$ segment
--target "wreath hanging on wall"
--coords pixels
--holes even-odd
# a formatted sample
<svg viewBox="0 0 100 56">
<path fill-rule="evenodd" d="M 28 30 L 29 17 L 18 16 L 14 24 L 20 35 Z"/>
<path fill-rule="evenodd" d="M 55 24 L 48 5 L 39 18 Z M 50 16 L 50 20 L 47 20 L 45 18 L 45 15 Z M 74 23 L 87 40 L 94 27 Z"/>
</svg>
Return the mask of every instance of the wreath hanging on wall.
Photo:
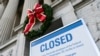
<svg viewBox="0 0 100 56">
<path fill-rule="evenodd" d="M 47 30 L 51 23 L 53 18 L 53 10 L 50 6 L 46 4 L 42 4 L 42 5 L 38 3 L 34 6 L 34 9 L 32 10 L 28 9 L 27 14 L 26 20 L 24 22 L 23 30 L 24 28 L 23 32 L 26 38 L 31 39 L 36 39 L 38 37 L 42 36 L 46 30 Z M 32 29 L 36 23 L 36 20 L 40 21 L 41 23 L 42 21 L 42 25 L 38 28 L 40 29 L 36 30 Z"/>
</svg>

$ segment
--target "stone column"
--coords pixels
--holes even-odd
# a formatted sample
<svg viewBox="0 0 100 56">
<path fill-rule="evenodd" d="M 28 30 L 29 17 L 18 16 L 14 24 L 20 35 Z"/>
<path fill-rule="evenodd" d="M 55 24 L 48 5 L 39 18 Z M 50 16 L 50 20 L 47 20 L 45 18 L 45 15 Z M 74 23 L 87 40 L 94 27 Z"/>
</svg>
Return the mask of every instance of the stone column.
<svg viewBox="0 0 100 56">
<path fill-rule="evenodd" d="M 1 16 L 0 25 L 0 45 L 4 44 L 10 37 L 12 30 L 13 24 L 14 22 L 17 9 L 19 0 L 9 0 L 9 1 L 6 7 L 2 17 Z"/>
<path fill-rule="evenodd" d="M 77 18 L 74 12 L 74 10 L 73 6 L 69 0 L 66 0 L 64 1 L 60 4 L 56 6 L 53 8 L 54 10 L 53 9 L 54 13 L 54 17 L 55 19 L 53 20 L 56 20 L 60 18 L 62 19 L 63 25 L 66 25 L 76 20 Z"/>
<path fill-rule="evenodd" d="M 4 11 L 5 6 L 4 6 L 2 2 L 0 5 L 0 20 L 1 18 L 1 17 Z"/>
<path fill-rule="evenodd" d="M 23 31 L 19 32 L 18 37 L 18 45 L 17 49 L 18 47 L 17 52 L 17 56 L 29 56 L 29 49 L 27 49 L 27 47 L 26 48 L 25 44 L 28 46 L 29 46 L 29 44 L 27 45 L 27 43 L 26 43 L 27 39 L 25 39 L 25 37 L 22 32 Z M 26 14 L 27 10 L 28 9 L 33 9 L 33 8 L 36 2 L 37 4 L 38 0 L 25 0 L 24 3 L 24 5 L 22 15 L 20 24 L 23 24 L 25 19 L 26 19 L 27 13 Z"/>
<path fill-rule="evenodd" d="M 44 0 L 44 3 L 50 5 L 52 4 L 52 1 L 50 0 Z"/>
</svg>

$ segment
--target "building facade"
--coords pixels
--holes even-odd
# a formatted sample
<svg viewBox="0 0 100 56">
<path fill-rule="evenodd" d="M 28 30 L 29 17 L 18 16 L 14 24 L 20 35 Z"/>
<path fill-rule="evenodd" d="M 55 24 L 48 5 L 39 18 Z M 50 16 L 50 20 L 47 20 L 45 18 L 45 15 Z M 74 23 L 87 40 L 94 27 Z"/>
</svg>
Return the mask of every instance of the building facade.
<svg viewBox="0 0 100 56">
<path fill-rule="evenodd" d="M 22 32 L 23 31 L 22 28 L 24 22 L 27 15 L 27 12 L 26 14 L 27 9 L 33 9 L 33 6 L 40 0 L 0 0 L 0 56 L 29 56 L 29 46 L 30 40 L 27 40 Z M 99 14 L 100 16 L 100 0 L 44 0 L 44 4 L 45 3 L 49 5 L 53 8 L 54 19 L 51 25 L 47 30 L 45 34 L 47 34 L 47 33 L 52 31 L 64 25 L 66 25 L 80 18 L 83 18 L 85 21 L 92 35 L 94 40 L 100 50 L 100 19 L 98 18 L 100 18 Z M 35 28 L 38 28 L 38 25 L 36 25 Z"/>
</svg>

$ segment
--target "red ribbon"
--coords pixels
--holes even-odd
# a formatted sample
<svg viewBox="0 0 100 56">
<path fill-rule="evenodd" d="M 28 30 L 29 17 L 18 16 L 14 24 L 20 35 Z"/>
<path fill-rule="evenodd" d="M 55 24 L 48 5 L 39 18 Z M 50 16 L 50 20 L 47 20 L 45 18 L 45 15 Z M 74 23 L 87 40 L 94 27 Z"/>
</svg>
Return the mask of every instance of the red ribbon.
<svg viewBox="0 0 100 56">
<path fill-rule="evenodd" d="M 42 9 L 42 5 L 41 5 L 38 3 L 37 3 L 34 8 L 34 10 L 32 10 L 28 9 L 27 14 L 28 14 L 28 18 L 29 20 L 25 27 L 24 32 L 23 30 L 24 34 L 28 34 L 29 30 L 30 32 L 33 26 L 34 26 L 36 22 L 35 21 L 37 18 L 40 22 L 44 22 L 46 18 L 46 15 L 42 13 L 44 13 L 43 7 Z"/>
</svg>

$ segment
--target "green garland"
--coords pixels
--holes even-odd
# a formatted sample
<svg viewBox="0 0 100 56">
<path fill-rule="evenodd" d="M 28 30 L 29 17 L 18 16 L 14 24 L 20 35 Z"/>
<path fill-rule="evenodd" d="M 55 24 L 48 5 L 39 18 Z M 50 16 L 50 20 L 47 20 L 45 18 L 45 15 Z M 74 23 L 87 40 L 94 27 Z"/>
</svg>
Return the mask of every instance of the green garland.
<svg viewBox="0 0 100 56">
<path fill-rule="evenodd" d="M 47 30 L 50 25 L 52 21 L 53 17 L 53 10 L 49 5 L 45 4 L 41 5 L 43 6 L 44 12 L 44 13 L 47 17 L 45 21 L 46 22 L 42 22 L 44 23 L 40 26 L 40 29 L 36 30 L 34 30 L 30 31 L 26 36 L 25 34 L 26 38 L 31 39 L 35 39 L 43 35 L 46 30 L 46 28 Z M 28 22 L 28 17 L 26 17 L 26 19 L 24 23 L 23 30 Z"/>
</svg>

